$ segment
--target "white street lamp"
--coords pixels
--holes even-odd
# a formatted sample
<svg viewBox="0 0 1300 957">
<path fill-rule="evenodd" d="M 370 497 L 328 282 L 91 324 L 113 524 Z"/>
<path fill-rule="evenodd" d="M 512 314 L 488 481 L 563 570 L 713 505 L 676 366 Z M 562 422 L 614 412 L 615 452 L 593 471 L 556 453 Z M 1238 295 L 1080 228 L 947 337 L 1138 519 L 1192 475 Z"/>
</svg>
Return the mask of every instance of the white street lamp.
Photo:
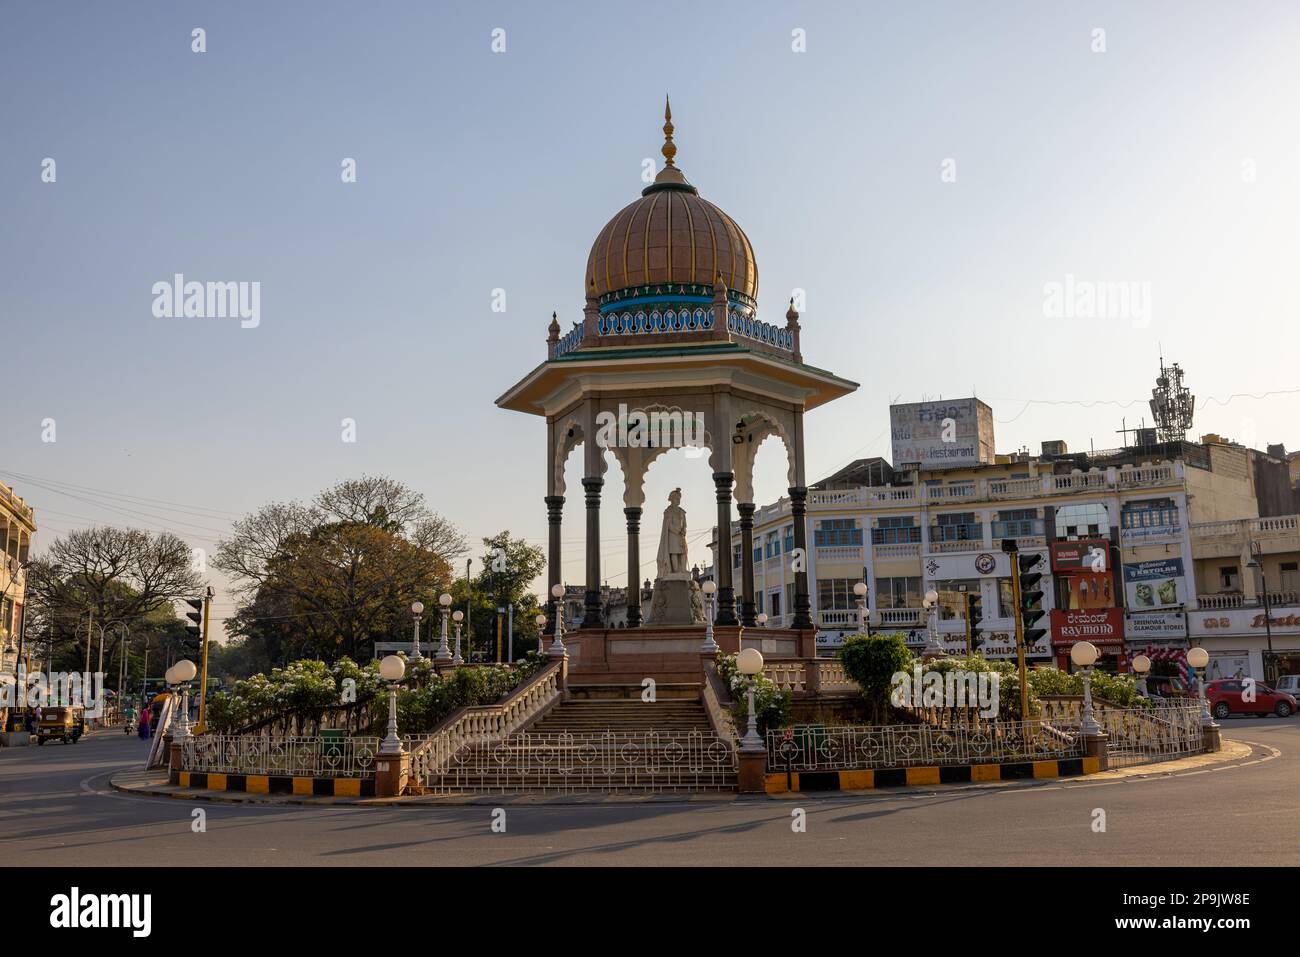
<svg viewBox="0 0 1300 957">
<path fill-rule="evenodd" d="M 389 655 L 380 662 L 380 676 L 387 681 L 389 694 L 387 735 L 381 745 L 380 755 L 398 755 L 402 753 L 402 743 L 397 732 L 397 698 L 398 684 L 404 676 L 406 669 L 405 661 L 398 655 Z"/>
<path fill-rule="evenodd" d="M 701 653 L 708 654 L 716 654 L 719 649 L 714 637 L 714 604 L 717 587 L 716 582 L 712 580 L 707 580 L 700 586 L 704 595 L 705 609 L 705 640 L 701 648 Z"/>
<path fill-rule="evenodd" d="M 420 643 L 420 628 L 424 607 L 423 603 L 417 600 L 412 603 L 410 607 L 414 620 L 414 630 L 412 660 L 417 661 L 422 658 Z"/>
<path fill-rule="evenodd" d="M 1201 720 L 1202 727 L 1209 727 L 1214 725 L 1205 694 L 1204 670 L 1209 664 L 1209 653 L 1203 647 L 1196 647 L 1189 650 L 1186 657 L 1188 665 L 1197 672 L 1198 686 L 1198 695 L 1201 701 L 1201 707 L 1202 711 Z"/>
<path fill-rule="evenodd" d="M 765 628 L 767 623 L 769 619 L 767 613 L 761 613 L 757 616 L 757 620 L 759 627 Z"/>
<path fill-rule="evenodd" d="M 554 600 L 555 612 L 555 629 L 553 642 L 548 652 L 549 655 L 558 657 L 566 654 L 567 651 L 563 643 L 563 615 L 564 611 L 563 602 L 565 591 L 563 584 L 557 583 L 551 587 L 551 595 Z"/>
<path fill-rule="evenodd" d="M 1148 694 L 1146 679 L 1152 663 L 1150 658 L 1144 654 L 1139 654 L 1133 658 L 1130 664 L 1133 671 L 1136 675 L 1136 689 L 1138 693 L 1144 696 Z"/>
<path fill-rule="evenodd" d="M 930 589 L 924 594 L 923 605 L 927 612 L 927 634 L 928 638 L 923 657 L 945 657 L 945 652 L 938 636 L 938 602 L 939 596 L 936 590 Z"/>
<path fill-rule="evenodd" d="M 191 660 L 183 659 L 173 664 L 167 671 L 165 677 L 168 683 L 178 689 L 181 694 L 181 701 L 177 731 L 174 737 L 179 740 L 185 740 L 192 737 L 191 728 L 188 715 L 189 709 L 188 693 L 189 689 L 189 682 L 196 676 L 197 668 Z"/>
<path fill-rule="evenodd" d="M 464 613 L 458 609 L 452 613 L 452 618 L 455 628 L 454 653 L 452 662 L 454 666 L 459 666 L 463 664 L 463 659 L 461 653 L 461 638 L 462 624 L 464 617 Z"/>
<path fill-rule="evenodd" d="M 1086 736 L 1098 736 L 1101 730 L 1094 717 L 1090 685 L 1091 671 L 1100 654 L 1096 646 L 1087 641 L 1078 641 L 1071 647 L 1070 656 L 1073 663 L 1082 669 L 1083 693 L 1083 712 L 1080 731 Z M 1023 720 L 1028 720 L 1026 715 Z"/>
<path fill-rule="evenodd" d="M 762 672 L 764 665 L 763 655 L 755 648 L 745 648 L 738 653 L 736 662 L 739 672 L 749 678 L 748 697 L 748 727 L 746 733 L 740 742 L 741 750 L 746 751 L 764 750 L 765 746 L 762 737 L 758 734 L 755 704 L 755 694 L 756 676 Z"/>
<path fill-rule="evenodd" d="M 865 631 L 866 625 L 865 617 L 866 599 L 868 591 L 868 587 L 865 582 L 858 582 L 852 587 L 856 597 L 858 624 L 858 632 L 861 633 Z"/>
<path fill-rule="evenodd" d="M 453 599 L 450 594 L 444 593 L 439 596 L 439 603 L 442 615 L 440 639 L 437 655 L 438 660 L 445 661 L 451 658 L 451 654 L 448 643 L 448 625 L 449 609 Z"/>
</svg>

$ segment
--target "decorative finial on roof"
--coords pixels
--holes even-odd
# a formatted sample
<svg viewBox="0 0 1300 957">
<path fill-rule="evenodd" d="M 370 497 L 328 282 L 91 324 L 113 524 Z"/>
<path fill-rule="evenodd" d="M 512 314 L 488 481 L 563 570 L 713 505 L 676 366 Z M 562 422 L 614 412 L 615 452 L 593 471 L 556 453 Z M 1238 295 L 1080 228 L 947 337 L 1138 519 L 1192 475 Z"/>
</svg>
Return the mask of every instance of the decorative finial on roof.
<svg viewBox="0 0 1300 957">
<path fill-rule="evenodd" d="M 558 316 L 556 312 L 553 312 L 551 322 L 548 328 L 549 333 L 554 336 L 558 336 L 560 330 L 560 326 L 558 322 Z"/>
<path fill-rule="evenodd" d="M 794 300 L 792 296 L 786 316 L 788 323 L 796 323 L 800 315 L 794 307 Z"/>
<path fill-rule="evenodd" d="M 662 148 L 662 153 L 665 158 L 667 167 L 674 167 L 674 160 L 677 150 L 673 140 L 674 127 L 671 121 L 671 109 L 669 99 L 666 93 L 665 104 L 665 122 L 663 129 L 665 136 L 665 142 Z"/>
</svg>

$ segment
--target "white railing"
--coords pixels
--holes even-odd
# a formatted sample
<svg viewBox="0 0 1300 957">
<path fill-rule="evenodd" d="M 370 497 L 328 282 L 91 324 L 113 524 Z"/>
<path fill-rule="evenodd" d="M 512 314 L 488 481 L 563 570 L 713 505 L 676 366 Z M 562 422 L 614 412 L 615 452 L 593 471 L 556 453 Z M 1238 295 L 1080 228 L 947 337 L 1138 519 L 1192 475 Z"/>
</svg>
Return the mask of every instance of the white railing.
<svg viewBox="0 0 1300 957">
<path fill-rule="evenodd" d="M 994 498 L 1030 498 L 1039 495 L 1043 490 L 1043 483 L 1038 479 L 1008 479 L 1004 480 L 991 480 L 988 484 L 989 497 Z"/>
<path fill-rule="evenodd" d="M 818 546 L 816 550 L 816 557 L 818 562 L 850 562 L 861 564 L 863 559 L 863 549 L 859 546 L 830 546 L 822 547 Z"/>
<path fill-rule="evenodd" d="M 734 749 L 737 743 L 737 736 L 733 717 L 730 712 L 723 704 L 717 693 L 717 687 L 722 684 L 721 676 L 717 673 L 716 666 L 711 662 L 706 664 L 704 680 L 702 684 L 701 699 L 713 730 Z"/>
<path fill-rule="evenodd" d="M 835 610 L 824 610 L 818 612 L 818 619 L 822 627 L 829 627 L 856 626 L 858 621 L 858 614 L 856 610 L 833 609 Z"/>
<path fill-rule="evenodd" d="M 888 487 L 878 488 L 870 487 L 863 489 L 865 501 L 871 503 L 886 503 L 893 504 L 914 502 L 918 497 L 918 489 L 914 486 L 904 486 L 902 487 Z"/>
<path fill-rule="evenodd" d="M 882 626 L 917 625 L 922 621 L 923 609 L 917 608 L 895 608 L 893 609 L 880 609 Z"/>
<path fill-rule="evenodd" d="M 276 776 L 302 776 L 368 778 L 374 776 L 374 763 L 380 740 L 376 737 L 323 738 L 319 737 L 282 737 L 204 734 L 182 741 L 182 769 L 193 772 Z"/>
<path fill-rule="evenodd" d="M 1250 525 L 1252 531 L 1261 533 L 1278 532 L 1283 533 L 1300 531 L 1300 517 L 1292 515 L 1263 518 L 1251 520 Z"/>
<path fill-rule="evenodd" d="M 1158 466 L 1124 467 L 1117 471 L 1117 484 L 1121 487 L 1144 486 L 1170 484 L 1175 481 L 1173 466 L 1165 465 Z"/>
<path fill-rule="evenodd" d="M 425 781 L 440 769 L 462 748 L 503 738 L 522 727 L 562 696 L 560 662 L 556 661 L 549 664 L 512 693 L 506 700 L 492 705 L 467 707 L 455 714 L 443 725 L 411 751 L 410 767 L 411 779 L 417 783 Z"/>
<path fill-rule="evenodd" d="M 818 683 L 820 693 L 831 693 L 854 692 L 858 691 L 858 685 L 846 676 L 841 662 L 837 659 L 820 659 L 813 664 L 819 672 Z"/>
<path fill-rule="evenodd" d="M 1101 471 L 1093 471 L 1085 473 L 1081 472 L 1064 475 L 1058 475 L 1052 476 L 1052 491 L 1059 492 L 1069 492 L 1104 488 L 1108 485 L 1106 473 Z"/>
<path fill-rule="evenodd" d="M 1262 594 L 1250 599 L 1241 594 L 1212 594 L 1197 596 L 1198 608 L 1206 610 L 1222 610 L 1244 608 L 1263 608 L 1265 603 Z M 1268 602 L 1270 606 L 1280 607 L 1300 604 L 1300 592 L 1268 592 Z"/>
<path fill-rule="evenodd" d="M 1202 752 L 1203 748 L 1202 711 L 1199 700 L 1153 709 L 1108 710 L 1098 714 L 1097 719 L 1107 737 L 1108 767 L 1118 767 L 1169 759 Z"/>
<path fill-rule="evenodd" d="M 905 544 L 886 544 L 873 546 L 875 557 L 882 560 L 917 557 L 920 553 L 920 543 L 907 543 Z"/>
<path fill-rule="evenodd" d="M 431 772 L 424 785 L 427 790 L 440 793 L 483 792 L 678 791 L 734 790 L 736 786 L 736 751 L 724 737 L 707 732 L 605 732 L 601 733 L 515 734 L 494 742 L 458 749 L 447 763 Z"/>
<path fill-rule="evenodd" d="M 827 727 L 817 726 L 768 731 L 768 772 L 902 768 L 911 766 L 984 764 L 1083 756 L 1083 740 L 1077 725 L 1049 725 L 1040 721 L 1018 722 L 990 721 L 981 726 L 966 728 L 935 728 L 924 725 Z"/>
<path fill-rule="evenodd" d="M 931 541 L 930 546 L 931 553 L 944 553 L 977 552 L 986 550 L 989 546 L 984 545 L 983 541 L 978 539 L 963 540 Z"/>
<path fill-rule="evenodd" d="M 807 676 L 805 663 L 801 661 L 781 661 L 769 662 L 765 661 L 764 665 L 763 674 L 783 691 L 802 692 L 807 688 Z"/>
<path fill-rule="evenodd" d="M 858 488 L 851 489 L 820 491 L 810 491 L 809 496 L 809 504 L 816 505 L 832 505 L 855 504 L 861 501 L 861 495 L 862 489 Z"/>
</svg>

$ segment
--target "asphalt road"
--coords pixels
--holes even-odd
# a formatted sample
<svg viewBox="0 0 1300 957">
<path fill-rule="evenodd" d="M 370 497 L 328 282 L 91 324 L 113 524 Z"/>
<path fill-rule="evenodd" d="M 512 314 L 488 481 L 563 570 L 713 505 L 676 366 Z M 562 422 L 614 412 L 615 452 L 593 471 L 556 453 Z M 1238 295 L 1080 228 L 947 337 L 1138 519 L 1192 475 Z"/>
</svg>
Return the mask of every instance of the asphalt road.
<svg viewBox="0 0 1300 957">
<path fill-rule="evenodd" d="M 714 803 L 506 807 L 506 833 L 493 833 L 491 806 L 372 808 L 237 805 L 124 795 L 108 787 L 110 773 L 143 762 L 146 743 L 115 731 L 95 732 L 76 745 L 0 749 L 0 860 L 6 865 L 150 866 L 162 860 L 195 865 L 654 865 L 658 864 L 801 865 L 1231 865 L 1278 864 L 1300 844 L 1300 719 L 1230 719 L 1222 723 L 1225 737 L 1257 744 L 1252 762 L 1103 783 L 1085 779 L 1025 784 L 993 790 L 910 790 L 854 796 L 803 796 L 793 800 L 744 799 Z M 195 807 L 206 812 L 206 833 L 190 828 Z M 806 811 L 806 832 L 793 832 L 792 811 Z M 1094 832 L 1095 809 L 1105 811 L 1106 832 Z"/>
</svg>

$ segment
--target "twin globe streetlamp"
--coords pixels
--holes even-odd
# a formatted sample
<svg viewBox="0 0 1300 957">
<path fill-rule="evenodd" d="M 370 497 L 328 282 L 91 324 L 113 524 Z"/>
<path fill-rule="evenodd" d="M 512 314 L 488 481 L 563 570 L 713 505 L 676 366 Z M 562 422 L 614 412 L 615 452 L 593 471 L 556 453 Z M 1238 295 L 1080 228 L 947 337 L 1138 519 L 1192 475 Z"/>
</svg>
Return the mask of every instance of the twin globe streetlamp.
<svg viewBox="0 0 1300 957">
<path fill-rule="evenodd" d="M 708 654 L 716 654 L 719 649 L 714 637 L 714 604 L 717 587 L 716 582 L 710 579 L 702 583 L 701 590 L 704 596 L 705 610 L 705 639 L 701 648 L 701 653 Z"/>
<path fill-rule="evenodd" d="M 170 685 L 181 692 L 181 703 L 177 730 L 174 736 L 176 740 L 184 741 L 193 737 L 189 720 L 189 684 L 198 672 L 195 663 L 187 659 L 183 659 L 174 663 L 165 673 L 165 680 Z"/>
<path fill-rule="evenodd" d="M 764 742 L 757 729 L 757 721 L 755 705 L 755 695 L 756 677 L 763 671 L 764 661 L 761 652 L 753 648 L 745 648 L 736 655 L 736 664 L 738 671 L 749 679 L 747 692 L 748 702 L 748 724 L 747 731 L 740 741 L 741 751 L 760 751 L 765 750 Z"/>
<path fill-rule="evenodd" d="M 1078 641 L 1070 649 L 1070 660 L 1082 670 L 1083 692 L 1083 712 L 1080 731 L 1086 736 L 1094 737 L 1100 734 L 1101 729 L 1094 717 L 1090 683 L 1092 669 L 1100 654 L 1095 645 L 1087 641 Z M 1022 720 L 1028 720 L 1028 716 L 1022 716 Z"/>
<path fill-rule="evenodd" d="M 1209 665 L 1209 653 L 1202 647 L 1190 648 L 1186 656 L 1187 664 L 1197 672 L 1198 694 L 1201 704 L 1201 721 L 1202 727 L 1212 727 L 1214 723 L 1209 708 L 1208 701 L 1205 696 L 1205 690 L 1204 669 Z"/>
</svg>

